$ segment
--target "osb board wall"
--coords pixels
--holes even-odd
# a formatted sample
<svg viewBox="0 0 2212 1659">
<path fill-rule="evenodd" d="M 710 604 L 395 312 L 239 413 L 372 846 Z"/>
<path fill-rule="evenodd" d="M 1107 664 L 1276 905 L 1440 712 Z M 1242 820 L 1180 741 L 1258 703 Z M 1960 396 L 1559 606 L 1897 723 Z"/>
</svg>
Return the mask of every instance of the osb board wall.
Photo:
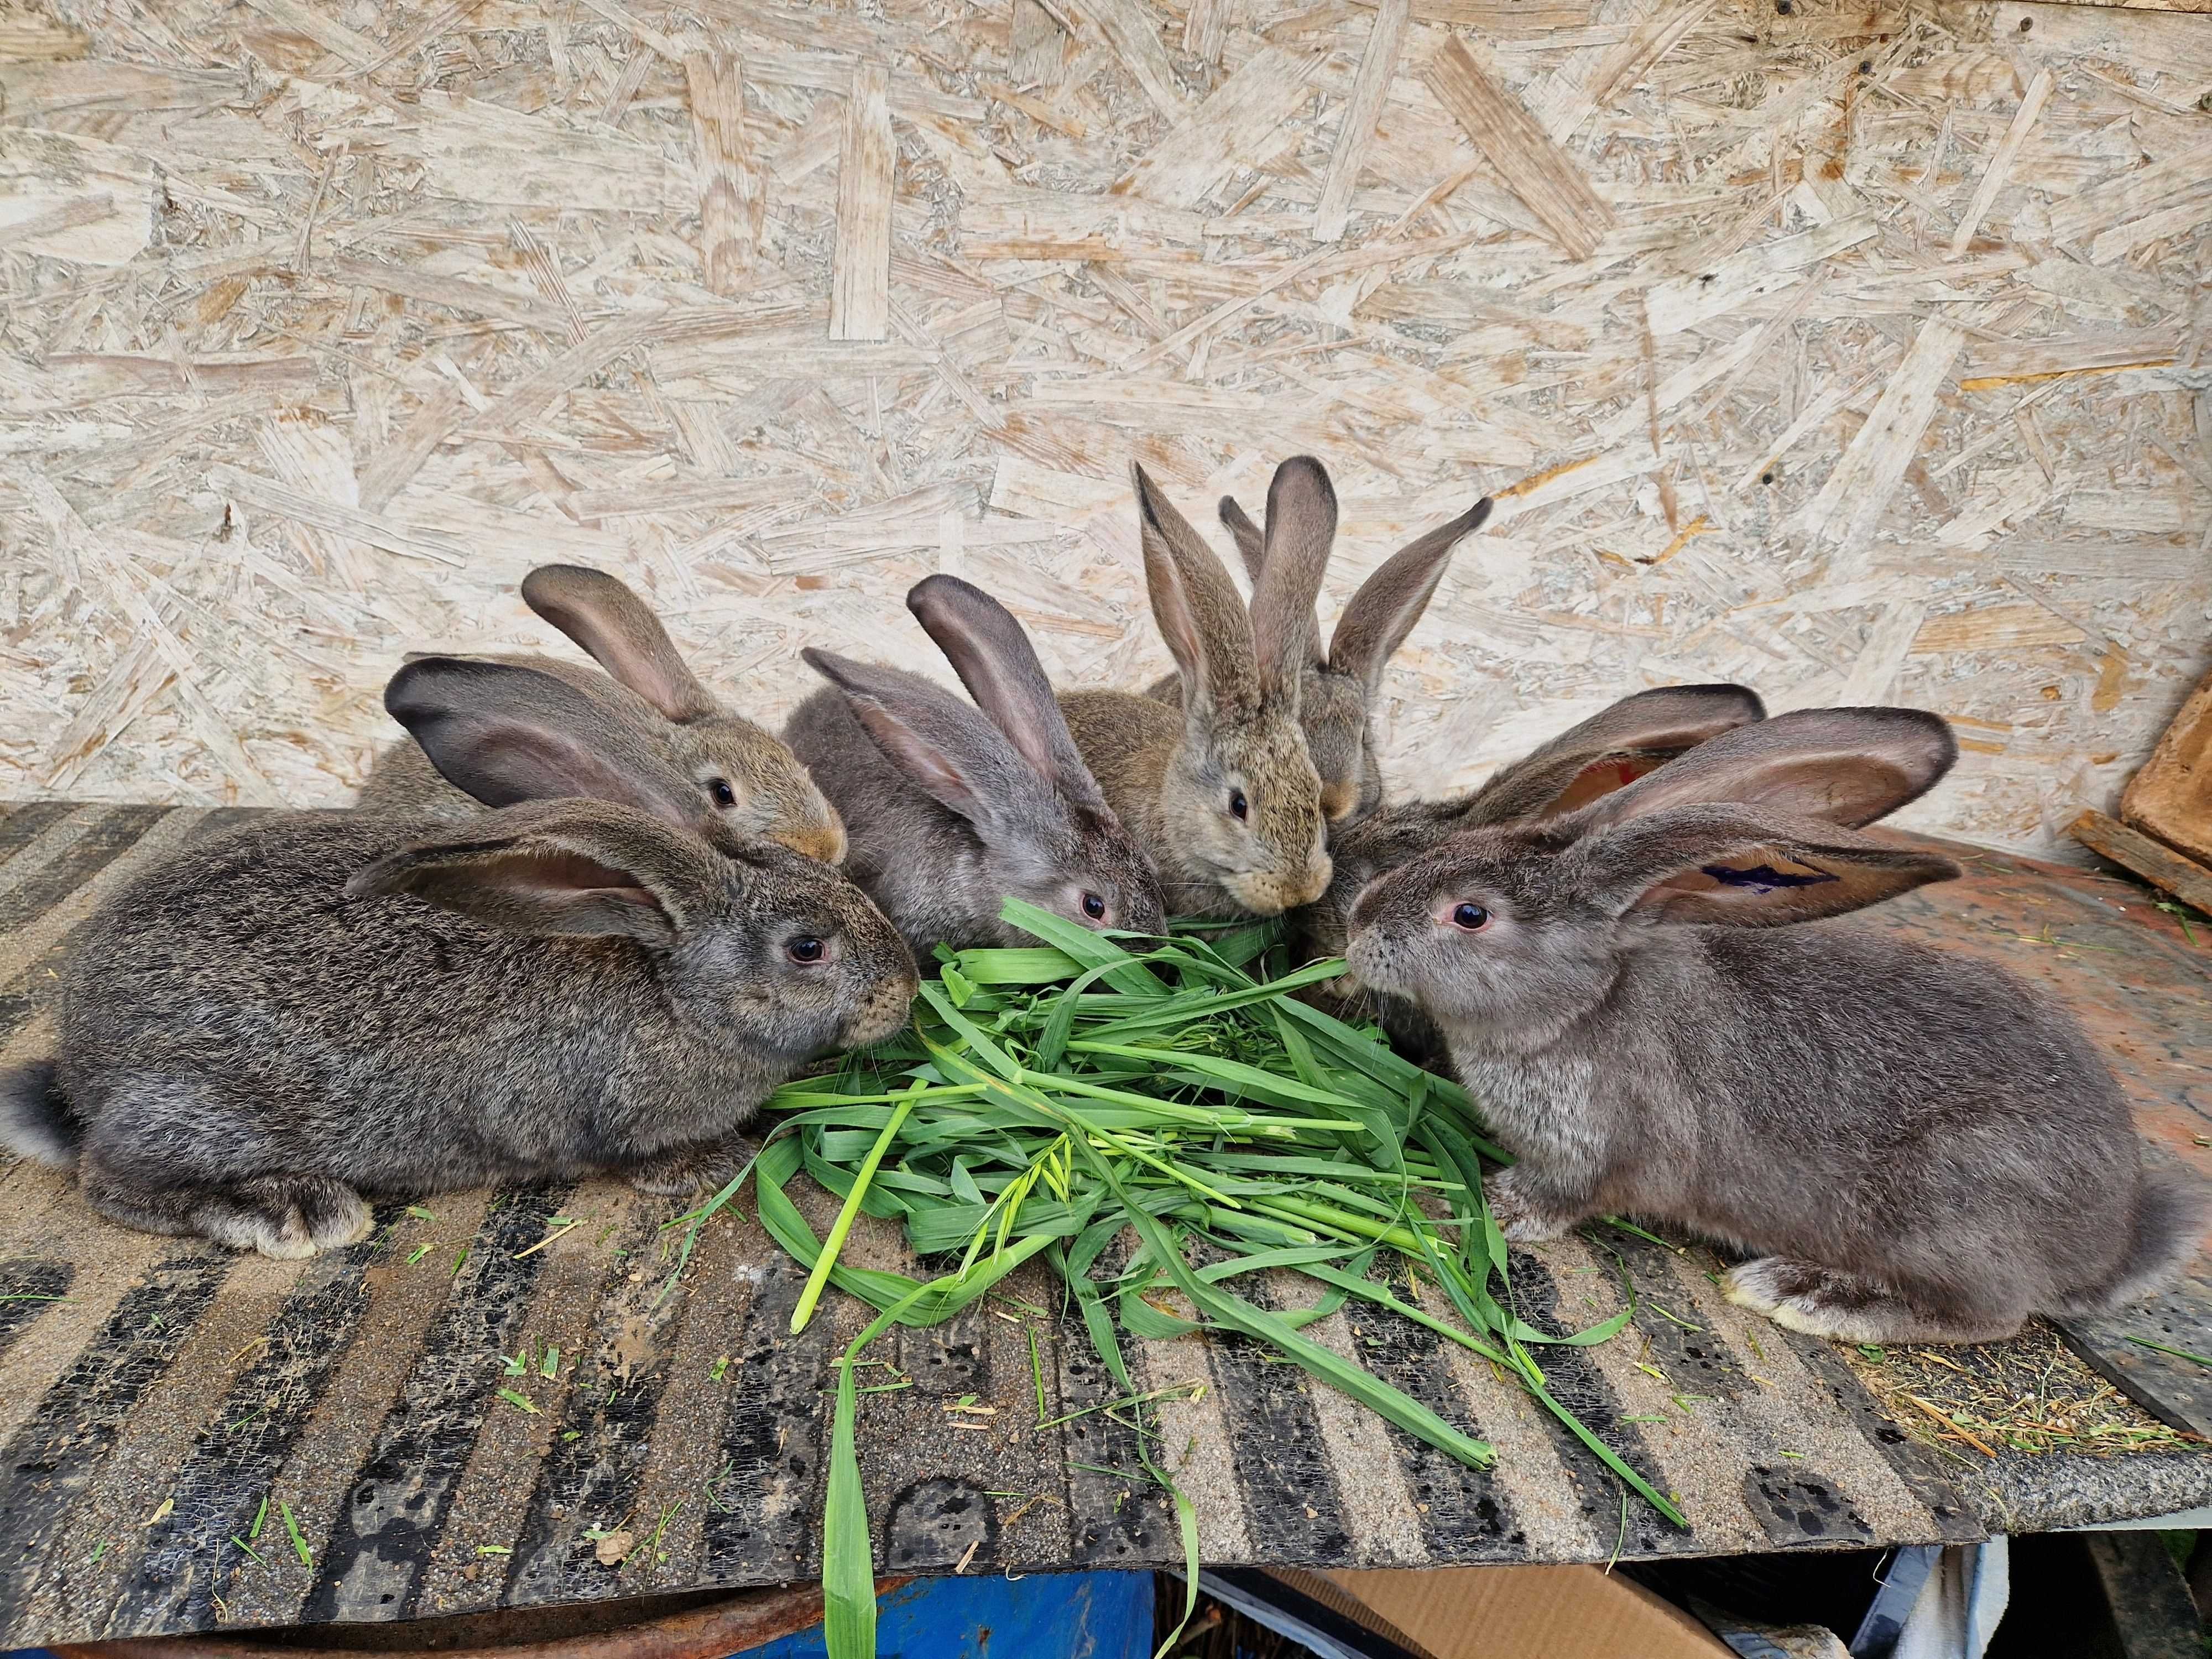
<svg viewBox="0 0 2212 1659">
<path fill-rule="evenodd" d="M 1952 716 L 1967 752 L 1917 823 L 2028 850 L 2118 790 L 2205 663 L 2212 532 L 2212 16 L 1920 0 L 872 0 L 866 6 L 702 0 L 63 0 L 1 12 L 0 794 L 339 804 L 389 733 L 378 692 L 405 648 L 559 647 L 514 596 L 524 571 L 552 558 L 606 565 L 651 592 L 703 672 L 771 721 L 811 689 L 803 643 L 924 660 L 900 595 L 929 569 L 963 571 L 1015 607 L 1065 684 L 1135 684 L 1166 665 L 1145 610 L 1124 468 L 1141 455 L 1204 520 L 1224 489 L 1255 505 L 1274 461 L 1303 448 L 1327 458 L 1345 503 L 1331 604 L 1406 537 L 1490 490 L 1504 496 L 1389 678 L 1389 762 L 1403 791 L 1460 784 L 1611 697 L 1658 682 L 1741 678 L 1780 707 L 1895 698 Z"/>
</svg>

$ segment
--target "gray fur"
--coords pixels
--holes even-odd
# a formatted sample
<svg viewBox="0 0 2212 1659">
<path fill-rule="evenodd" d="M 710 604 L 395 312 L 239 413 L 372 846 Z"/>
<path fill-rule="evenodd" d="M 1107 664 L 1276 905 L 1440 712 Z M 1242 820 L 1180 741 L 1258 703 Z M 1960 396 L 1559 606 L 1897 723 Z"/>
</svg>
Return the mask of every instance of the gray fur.
<svg viewBox="0 0 2212 1659">
<path fill-rule="evenodd" d="M 60 1091 L 53 1062 L 43 1060 L 0 1069 L 0 1144 L 21 1157 L 62 1169 L 74 1168 L 84 1127 L 77 1121 Z"/>
<path fill-rule="evenodd" d="M 1317 617 L 1305 623 L 1308 647 L 1298 696 L 1299 720 L 1321 786 L 1322 811 L 1333 836 L 1381 809 L 1384 791 L 1371 715 L 1387 663 L 1403 643 L 1433 596 L 1455 547 L 1486 521 L 1493 503 L 1486 496 L 1459 517 L 1420 536 L 1389 557 L 1363 583 L 1344 611 L 1325 650 Z M 1256 592 L 1268 558 L 1265 534 L 1230 496 L 1219 501 L 1219 517 L 1231 532 Z M 1181 679 L 1172 674 L 1146 688 L 1148 698 L 1180 703 Z"/>
<path fill-rule="evenodd" d="M 1277 914 L 1321 896 L 1330 877 L 1320 787 L 1299 722 L 1300 666 L 1310 652 L 1310 618 L 1335 523 L 1335 499 L 1318 461 L 1298 456 L 1279 468 L 1271 493 L 1285 551 L 1269 562 L 1249 611 L 1218 559 L 1140 467 L 1133 467 L 1148 592 L 1158 627 L 1176 660 L 1181 694 L 1172 705 L 1134 693 L 1071 692 L 1060 700 L 1075 742 L 1116 815 L 1159 871 L 1170 914 L 1218 916 Z M 1247 805 L 1244 818 L 1232 810 L 1239 793 Z"/>
<path fill-rule="evenodd" d="M 802 654 L 832 684 L 802 703 L 786 726 L 784 738 L 836 803 L 850 836 L 848 870 L 923 958 L 935 945 L 1032 945 L 1032 938 L 1000 920 L 1003 897 L 1011 894 L 1088 927 L 1157 933 L 1165 920 L 1158 878 L 1147 857 L 1122 828 L 1074 745 L 1041 664 L 1016 618 L 982 591 L 949 575 L 933 575 L 915 587 L 907 603 L 955 665 L 982 710 L 921 676 L 810 648 Z M 1086 893 L 1103 902 L 1103 917 L 1084 913 Z"/>
<path fill-rule="evenodd" d="M 511 653 L 482 659 L 538 671 L 596 700 L 605 712 L 610 759 L 647 757 L 676 769 L 705 813 L 718 817 L 740 836 L 763 836 L 829 863 L 839 862 L 846 851 L 842 825 L 801 766 L 769 732 L 727 709 L 685 665 L 658 618 L 632 590 L 606 573 L 578 565 L 549 565 L 532 569 L 521 584 L 525 602 L 586 651 L 605 670 L 550 657 Z M 443 777 L 414 743 L 401 741 L 380 752 L 356 801 L 364 810 L 459 819 L 482 810 L 481 804 Z"/>
<path fill-rule="evenodd" d="M 293 813 L 264 819 L 191 849 L 126 884 L 90 920 L 62 988 L 54 1093 L 10 1079 L 5 1140 L 33 1153 L 82 1128 L 76 1166 L 91 1206 L 125 1224 L 295 1256 L 349 1241 L 368 1224 L 362 1198 L 400 1197 L 498 1182 L 557 1180 L 611 1169 L 659 1192 L 726 1176 L 757 1103 L 819 1053 L 885 1037 L 902 1022 L 916 983 L 909 952 L 864 895 L 834 871 L 768 842 L 688 834 L 621 805 L 567 799 L 507 807 L 457 823 L 434 818 Z M 800 933 L 827 941 L 822 963 L 800 964 L 788 945 Z"/>
<path fill-rule="evenodd" d="M 1455 797 L 1401 802 L 1340 830 L 1333 838 L 1334 875 L 1326 894 L 1293 915 L 1293 943 L 1303 958 L 1342 955 L 1353 901 L 1370 882 L 1466 829 L 1538 819 L 1607 794 L 1722 733 L 1764 719 L 1765 709 L 1755 694 L 1739 685 L 1655 688 L 1622 699 L 1498 771 L 1476 789 Z M 1372 1014 L 1408 1052 L 1441 1059 L 1441 1037 L 1413 1004 L 1339 981 L 1316 999 L 1344 1012 Z"/>
<path fill-rule="evenodd" d="M 1867 1342 L 1986 1340 L 2011 1334 L 2031 1314 L 2100 1312 L 2164 1282 L 2194 1253 L 2207 1218 L 2203 1192 L 2144 1172 L 2126 1101 L 2095 1049 L 2065 1012 L 2002 969 L 1820 921 L 1957 872 L 1950 860 L 1852 830 L 1928 787 L 1954 752 L 1935 717 L 1894 710 L 1826 710 L 1784 717 L 1723 735 L 1630 787 L 1552 819 L 1465 830 L 1373 883 L 1352 907 L 1350 963 L 1364 983 L 1419 1002 L 1516 1164 L 1491 1182 L 1492 1204 L 1509 1238 L 1547 1238 L 1595 1213 L 1636 1213 L 1688 1229 L 1752 1254 L 1727 1281 L 1731 1296 L 1795 1329 Z M 1462 902 L 1488 913 L 1477 932 L 1453 925 Z"/>
</svg>

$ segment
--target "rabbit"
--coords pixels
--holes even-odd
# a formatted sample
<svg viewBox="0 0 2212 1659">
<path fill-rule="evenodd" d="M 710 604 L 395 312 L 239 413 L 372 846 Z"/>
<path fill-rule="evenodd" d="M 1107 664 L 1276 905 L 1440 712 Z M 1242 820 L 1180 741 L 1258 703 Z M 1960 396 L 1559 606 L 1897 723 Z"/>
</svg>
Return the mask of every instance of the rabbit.
<svg viewBox="0 0 2212 1659">
<path fill-rule="evenodd" d="M 1031 945 L 1030 936 L 1000 919 L 1003 896 L 1011 894 L 1087 927 L 1158 934 L 1165 922 L 1158 879 L 1148 859 L 1123 829 L 1075 748 L 1046 674 L 1019 623 L 996 600 L 961 579 L 938 574 L 909 590 L 907 605 L 943 651 L 975 699 L 974 706 L 922 676 L 808 648 L 804 659 L 831 683 L 799 706 L 784 729 L 784 740 L 835 801 L 851 840 L 849 871 L 925 961 L 935 945 Z"/>
<path fill-rule="evenodd" d="M 1361 586 L 1340 617 L 1325 652 L 1317 617 L 1311 623 L 1299 694 L 1299 719 L 1322 787 L 1322 806 L 1332 841 L 1340 830 L 1369 817 L 1382 805 L 1383 792 L 1371 715 L 1384 669 L 1429 605 L 1455 546 L 1486 522 L 1494 503 L 1486 495 L 1460 516 L 1421 535 L 1384 562 Z M 1231 531 L 1256 592 L 1265 563 L 1265 537 L 1231 496 L 1223 496 L 1218 507 L 1221 520 Z M 1147 697 L 1180 703 L 1181 678 L 1170 674 L 1146 688 Z"/>
<path fill-rule="evenodd" d="M 370 1224 L 366 1202 L 496 1182 L 556 1180 L 611 1170 L 651 1194 L 680 1194 L 727 1179 L 746 1146 L 739 1134 L 767 1094 L 825 1051 L 880 1041 L 899 1029 L 917 986 L 914 960 L 894 928 L 842 873 L 776 844 L 679 821 L 690 780 L 671 768 L 640 791 L 635 756 L 601 775 L 614 799 L 574 798 L 581 775 L 561 757 L 597 755 L 562 722 L 605 718 L 594 699 L 570 687 L 567 708 L 505 695 L 522 669 L 431 658 L 401 669 L 386 700 L 449 778 L 501 796 L 536 778 L 542 797 L 459 820 L 350 812 L 277 814 L 194 847 L 127 884 L 96 913 L 65 974 L 55 1057 L 0 1074 L 0 1144 L 76 1170 L 92 1207 L 121 1224 L 293 1259 L 359 1239 Z"/>
<path fill-rule="evenodd" d="M 1355 897 L 1373 878 L 1469 828 L 1536 820 L 1571 810 L 1626 785 L 1705 741 L 1765 717 L 1757 694 L 1738 684 L 1656 688 L 1623 698 L 1495 773 L 1475 790 L 1449 798 L 1401 801 L 1338 830 L 1332 837 L 1333 877 L 1322 898 L 1294 912 L 1291 923 L 1294 954 L 1301 960 L 1340 956 L 1346 946 L 1349 915 Z M 1338 980 L 1313 988 L 1308 1000 L 1338 1014 L 1373 1013 L 1389 1034 L 1411 1055 L 1442 1059 L 1441 1036 L 1413 1003 Z"/>
<path fill-rule="evenodd" d="M 1723 1280 L 1729 1298 L 1796 1331 L 1861 1343 L 1983 1341 L 2008 1337 L 2033 1314 L 2100 1314 L 2159 1287 L 2193 1255 L 2208 1214 L 2195 1182 L 2144 1170 L 2125 1098 L 2083 1031 L 2057 1005 L 2001 967 L 1850 927 L 1802 927 L 1960 873 L 1948 856 L 1858 833 L 1940 779 L 1957 753 L 1947 724 L 1917 710 L 1838 708 L 1789 714 L 1723 735 L 1625 788 L 1549 821 L 1466 830 L 1371 884 L 1352 907 L 1349 966 L 1366 984 L 1418 1000 L 1444 1032 L 1455 1067 L 1516 1164 L 1487 1182 L 1492 1210 L 1509 1240 L 1542 1241 L 1597 1213 L 1627 1212 L 1678 1224 L 1750 1255 Z"/>
<path fill-rule="evenodd" d="M 769 731 L 726 709 L 685 665 L 659 620 L 630 588 L 607 573 L 581 566 L 555 564 L 532 569 L 520 585 L 526 604 L 582 647 L 606 672 L 542 655 L 502 654 L 487 659 L 538 669 L 599 700 L 616 721 L 606 727 L 614 755 L 651 753 L 688 777 L 697 805 L 693 828 L 723 819 L 739 837 L 765 836 L 824 863 L 840 863 L 847 851 L 843 825 L 805 770 Z M 404 739 L 380 752 L 356 800 L 359 808 L 381 812 L 416 812 L 452 818 L 473 815 L 482 805 L 445 779 L 417 744 Z"/>
<path fill-rule="evenodd" d="M 1063 692 L 1060 700 L 1075 744 L 1112 808 L 1158 868 L 1170 914 L 1215 918 L 1276 915 L 1321 896 L 1331 875 L 1317 778 L 1298 720 L 1300 681 L 1313 605 L 1335 526 L 1336 502 L 1325 471 L 1310 457 L 1296 457 L 1279 466 L 1269 488 L 1267 556 L 1249 612 L 1220 562 L 1140 466 L 1133 466 L 1147 586 L 1155 618 L 1176 664 L 1183 691 L 1179 708 L 1131 692 L 1094 690 Z"/>
</svg>

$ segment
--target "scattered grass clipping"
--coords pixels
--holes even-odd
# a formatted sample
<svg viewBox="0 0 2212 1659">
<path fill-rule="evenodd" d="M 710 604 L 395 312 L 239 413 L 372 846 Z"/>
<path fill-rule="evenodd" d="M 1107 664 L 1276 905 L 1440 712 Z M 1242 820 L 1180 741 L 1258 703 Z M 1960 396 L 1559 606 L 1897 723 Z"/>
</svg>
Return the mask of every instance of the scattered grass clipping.
<svg viewBox="0 0 2212 1659">
<path fill-rule="evenodd" d="M 702 1228 L 754 1174 L 761 1224 L 811 1275 L 793 1327 L 803 1327 L 825 1281 L 870 1304 L 880 1314 L 839 1358 L 823 1556 L 830 1659 L 873 1653 L 874 1580 L 855 1450 L 854 1367 L 869 1342 L 894 1323 L 923 1327 L 948 1319 L 1032 1258 L 1050 1265 L 1130 1412 L 1150 1404 L 1126 1370 L 1121 1341 L 1223 1328 L 1249 1337 L 1469 1467 L 1487 1467 L 1494 1454 L 1401 1391 L 1300 1332 L 1355 1297 L 1422 1325 L 1513 1376 L 1649 1504 L 1680 1525 L 1676 1507 L 1549 1395 L 1535 1349 L 1604 1341 L 1626 1325 L 1629 1310 L 1579 1334 L 1539 1332 L 1513 1313 L 1504 1241 L 1481 1197 L 1480 1158 L 1505 1156 L 1486 1139 L 1463 1090 L 1396 1055 L 1376 1030 L 1346 1024 L 1294 996 L 1343 972 L 1339 960 L 1284 970 L 1273 923 L 1206 938 L 1180 927 L 1167 940 L 1100 935 L 1010 897 L 1005 918 L 1041 941 L 1036 948 L 945 951 L 901 1036 L 778 1091 L 767 1107 L 782 1116 L 749 1170 L 684 1218 L 678 1273 Z M 898 1223 L 917 1256 L 951 1264 L 933 1280 L 851 1266 L 838 1259 L 848 1228 L 860 1212 Z M 1270 1268 L 1304 1273 L 1322 1288 L 1315 1308 L 1276 1313 L 1238 1293 L 1239 1279 Z M 787 1191 L 801 1171 L 844 1203 L 826 1249 Z M 1143 1456 L 1146 1469 L 1172 1499 L 1196 1583 L 1195 1514 L 1168 1475 Z M 1371 1273 L 1379 1261 L 1441 1293 L 1406 1301 Z M 1135 1243 L 1109 1273 L 1099 1262 L 1125 1231 Z M 1182 1313 L 1157 1304 L 1162 1292 L 1178 1295 Z"/>
</svg>

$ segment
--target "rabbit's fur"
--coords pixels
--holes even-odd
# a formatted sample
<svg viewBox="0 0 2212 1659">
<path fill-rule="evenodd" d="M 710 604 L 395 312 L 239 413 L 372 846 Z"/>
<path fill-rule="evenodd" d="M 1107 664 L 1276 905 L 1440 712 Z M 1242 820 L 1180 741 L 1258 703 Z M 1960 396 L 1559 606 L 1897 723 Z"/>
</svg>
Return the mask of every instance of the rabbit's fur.
<svg viewBox="0 0 2212 1659">
<path fill-rule="evenodd" d="M 577 565 L 545 565 L 530 571 L 520 586 L 525 603 L 590 654 L 599 668 L 534 654 L 497 654 L 484 659 L 544 672 L 600 701 L 606 713 L 611 758 L 639 752 L 672 767 L 690 781 L 696 828 L 720 820 L 741 838 L 766 837 L 828 864 L 842 861 L 847 848 L 843 825 L 805 769 L 771 732 L 726 708 L 687 666 L 658 617 L 630 588 L 607 573 Z M 445 778 L 416 744 L 404 739 L 380 752 L 356 802 L 363 810 L 459 818 L 481 811 L 483 805 Z"/>
<path fill-rule="evenodd" d="M 1765 717 L 1761 701 L 1746 687 L 1724 684 L 1653 689 L 1623 698 L 1498 771 L 1473 791 L 1452 797 L 1400 802 L 1336 831 L 1332 837 L 1333 877 L 1323 896 L 1291 916 L 1293 946 L 1301 960 L 1343 955 L 1352 903 L 1369 882 L 1468 829 L 1538 819 L 1566 811 L 1622 787 L 1703 742 Z M 1338 980 L 1310 994 L 1316 1002 L 1341 1012 L 1372 1014 L 1411 1054 L 1442 1059 L 1441 1037 L 1414 1003 Z"/>
<path fill-rule="evenodd" d="M 836 871 L 768 841 L 742 840 L 718 823 L 701 835 L 656 812 L 653 798 L 575 799 L 577 775 L 551 765 L 538 799 L 458 820 L 359 813 L 289 814 L 262 820 L 190 849 L 126 884 L 93 916 L 63 985 L 57 1058 L 0 1075 L 0 1140 L 21 1153 L 76 1167 L 92 1206 L 126 1224 L 293 1257 L 354 1240 L 368 1224 L 364 1199 L 617 1170 L 648 1192 L 684 1193 L 733 1173 L 741 1131 L 765 1095 L 823 1051 L 880 1040 L 898 1029 L 917 984 L 911 953 L 866 896 Z M 564 736 L 495 703 L 501 665 L 430 658 L 401 670 L 386 700 L 453 778 L 502 794 Z M 653 781 L 656 798 L 680 798 L 689 781 L 672 770 Z M 574 691 L 570 714 L 588 720 L 597 705 Z M 629 790 L 635 768 L 611 776 L 611 793 Z"/>
<path fill-rule="evenodd" d="M 1000 919 L 1003 897 L 1011 894 L 1085 927 L 1158 933 L 1164 921 L 1160 885 L 1150 861 L 1115 817 L 1073 741 L 1047 676 L 1018 621 L 996 600 L 962 580 L 941 574 L 926 578 L 908 593 L 908 607 L 941 647 L 976 702 L 973 705 L 920 675 L 808 648 L 805 659 L 831 682 L 794 711 L 783 738 L 838 807 L 852 844 L 847 869 L 899 929 L 920 959 L 936 945 L 1028 945 L 1034 939 Z"/>
<path fill-rule="evenodd" d="M 1274 915 L 1320 896 L 1330 878 L 1318 781 L 1298 720 L 1300 683 L 1314 602 L 1335 528 L 1336 501 L 1324 470 L 1310 457 L 1297 457 L 1279 467 L 1270 487 L 1266 568 L 1248 611 L 1219 561 L 1139 466 L 1133 467 L 1147 586 L 1153 614 L 1176 665 L 1182 690 L 1179 707 L 1129 692 L 1071 691 L 1060 698 L 1076 744 L 1115 813 L 1159 870 L 1170 914 L 1195 915 Z"/>
<path fill-rule="evenodd" d="M 1509 1239 L 1540 1241 L 1597 1213 L 1634 1213 L 1680 1225 L 1752 1254 L 1724 1281 L 1729 1297 L 1794 1329 L 1863 1343 L 1985 1340 L 2011 1335 L 2031 1314 L 2095 1314 L 2157 1287 L 2193 1255 L 2207 1215 L 2195 1183 L 2143 1170 L 2125 1098 L 2069 1015 L 2003 969 L 1844 927 L 1801 927 L 1959 873 L 1950 859 L 1856 832 L 1940 778 L 1956 752 L 1943 721 L 1911 710 L 1832 709 L 1788 714 L 1717 738 L 1629 787 L 1559 818 L 1465 831 L 1368 886 L 1352 910 L 1351 971 L 1375 988 L 1415 999 L 1443 1030 L 1456 1068 L 1517 1164 L 1490 1182 L 1491 1204 Z"/>
<path fill-rule="evenodd" d="M 1310 623 L 1299 692 L 1299 719 L 1322 788 L 1322 808 L 1332 837 L 1382 807 L 1384 792 L 1372 720 L 1384 670 L 1432 599 L 1454 550 L 1486 521 L 1493 503 L 1486 495 L 1460 516 L 1421 535 L 1377 567 L 1347 604 L 1325 649 L 1317 617 Z M 1232 497 L 1224 496 L 1218 505 L 1222 523 L 1230 529 L 1256 594 L 1266 562 L 1266 536 Z M 1148 698 L 1181 703 L 1181 677 L 1169 674 L 1146 689 Z"/>
</svg>

